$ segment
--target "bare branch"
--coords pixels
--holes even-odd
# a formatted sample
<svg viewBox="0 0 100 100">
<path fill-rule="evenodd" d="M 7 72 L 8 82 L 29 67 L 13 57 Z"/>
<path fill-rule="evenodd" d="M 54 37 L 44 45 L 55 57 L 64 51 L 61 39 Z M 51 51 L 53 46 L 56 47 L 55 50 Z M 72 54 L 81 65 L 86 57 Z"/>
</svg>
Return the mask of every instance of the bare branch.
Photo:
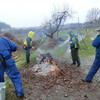
<svg viewBox="0 0 100 100">
<path fill-rule="evenodd" d="M 86 21 L 89 22 L 93 23 L 97 22 L 100 17 L 100 9 L 98 8 L 92 8 L 92 9 L 88 11 L 88 13 L 86 17 Z"/>
<path fill-rule="evenodd" d="M 63 9 L 58 11 L 56 8 L 52 15 L 50 20 L 45 22 L 43 25 L 42 25 L 45 31 L 46 36 L 50 36 L 48 37 L 53 38 L 53 35 L 57 32 L 67 19 L 68 18 L 72 17 L 73 11 L 70 9 L 69 8 L 65 9 L 65 6 Z"/>
</svg>

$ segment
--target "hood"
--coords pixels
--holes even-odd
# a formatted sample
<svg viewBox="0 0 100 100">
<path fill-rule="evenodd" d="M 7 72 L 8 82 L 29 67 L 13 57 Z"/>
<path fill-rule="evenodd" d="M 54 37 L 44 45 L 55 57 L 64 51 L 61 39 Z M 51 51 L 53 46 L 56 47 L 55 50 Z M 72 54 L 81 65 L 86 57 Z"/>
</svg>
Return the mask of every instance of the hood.
<svg viewBox="0 0 100 100">
<path fill-rule="evenodd" d="M 28 34 L 28 38 L 29 36 L 32 40 L 32 36 L 33 37 L 35 33 L 33 31 L 29 31 Z"/>
<path fill-rule="evenodd" d="M 68 33 L 72 38 L 74 35 L 73 31 L 69 31 Z"/>
</svg>

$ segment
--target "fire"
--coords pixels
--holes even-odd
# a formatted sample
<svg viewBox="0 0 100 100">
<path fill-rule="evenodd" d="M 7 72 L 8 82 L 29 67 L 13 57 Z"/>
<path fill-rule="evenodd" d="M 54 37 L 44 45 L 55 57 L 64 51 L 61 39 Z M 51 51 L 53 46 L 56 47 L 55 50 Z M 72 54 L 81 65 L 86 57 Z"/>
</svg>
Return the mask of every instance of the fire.
<svg viewBox="0 0 100 100">
<path fill-rule="evenodd" d="M 57 63 L 52 57 L 49 53 L 45 53 L 47 54 L 42 54 L 38 55 L 37 60 L 37 64 L 33 66 L 32 71 L 33 69 L 33 72 L 37 75 L 48 75 L 50 73 L 54 75 L 56 75 L 58 70 L 59 70 L 58 65 L 57 67 Z"/>
<path fill-rule="evenodd" d="M 51 68 L 51 71 L 52 75 L 56 75 L 56 71 L 59 70 L 58 66 L 57 65 L 53 65 Z"/>
<path fill-rule="evenodd" d="M 40 66 L 36 66 L 38 67 L 34 68 L 34 72 L 37 71 Z"/>
</svg>

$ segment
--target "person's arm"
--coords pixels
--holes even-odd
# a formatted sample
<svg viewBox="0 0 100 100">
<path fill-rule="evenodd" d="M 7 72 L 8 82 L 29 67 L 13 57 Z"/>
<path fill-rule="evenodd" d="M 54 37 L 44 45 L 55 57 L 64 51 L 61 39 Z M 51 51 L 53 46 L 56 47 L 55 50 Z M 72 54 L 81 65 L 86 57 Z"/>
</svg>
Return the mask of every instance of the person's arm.
<svg viewBox="0 0 100 100">
<path fill-rule="evenodd" d="M 99 35 L 92 41 L 92 45 L 95 47 L 96 47 L 100 46 L 100 35 Z"/>
</svg>

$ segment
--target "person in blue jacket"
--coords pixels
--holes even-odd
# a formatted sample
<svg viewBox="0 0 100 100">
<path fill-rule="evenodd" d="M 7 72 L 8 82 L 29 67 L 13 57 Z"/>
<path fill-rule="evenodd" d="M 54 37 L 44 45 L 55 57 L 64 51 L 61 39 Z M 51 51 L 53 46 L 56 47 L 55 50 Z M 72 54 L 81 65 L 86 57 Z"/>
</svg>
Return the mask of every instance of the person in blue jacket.
<svg viewBox="0 0 100 100">
<path fill-rule="evenodd" d="M 89 71 L 87 75 L 86 74 L 86 78 L 82 79 L 83 82 L 90 82 L 88 83 L 92 82 L 92 80 L 95 74 L 96 74 L 100 67 L 100 34 L 98 35 L 97 36 L 92 42 L 92 45 L 96 48 L 96 52 L 95 59 L 92 66 Z M 99 30 L 96 31 L 99 32 L 100 32 L 100 28 Z"/>
<path fill-rule="evenodd" d="M 15 92 L 17 97 L 24 97 L 24 90 L 22 84 L 20 73 L 20 72 L 16 66 L 15 63 L 14 59 L 12 57 L 12 52 L 15 52 L 17 49 L 17 47 L 15 43 L 8 39 L 2 36 L 0 36 L 0 82 L 4 82 L 4 72 L 6 72 L 6 73 L 9 77 L 13 83 L 15 88 Z"/>
<path fill-rule="evenodd" d="M 72 32 L 74 31 L 69 31 L 68 33 L 70 36 L 70 40 L 69 40 L 71 52 L 72 60 L 72 65 L 76 65 L 77 63 L 77 67 L 79 67 L 81 63 L 80 64 L 80 59 L 78 53 L 79 48 L 79 44 L 78 37 Z"/>
</svg>

